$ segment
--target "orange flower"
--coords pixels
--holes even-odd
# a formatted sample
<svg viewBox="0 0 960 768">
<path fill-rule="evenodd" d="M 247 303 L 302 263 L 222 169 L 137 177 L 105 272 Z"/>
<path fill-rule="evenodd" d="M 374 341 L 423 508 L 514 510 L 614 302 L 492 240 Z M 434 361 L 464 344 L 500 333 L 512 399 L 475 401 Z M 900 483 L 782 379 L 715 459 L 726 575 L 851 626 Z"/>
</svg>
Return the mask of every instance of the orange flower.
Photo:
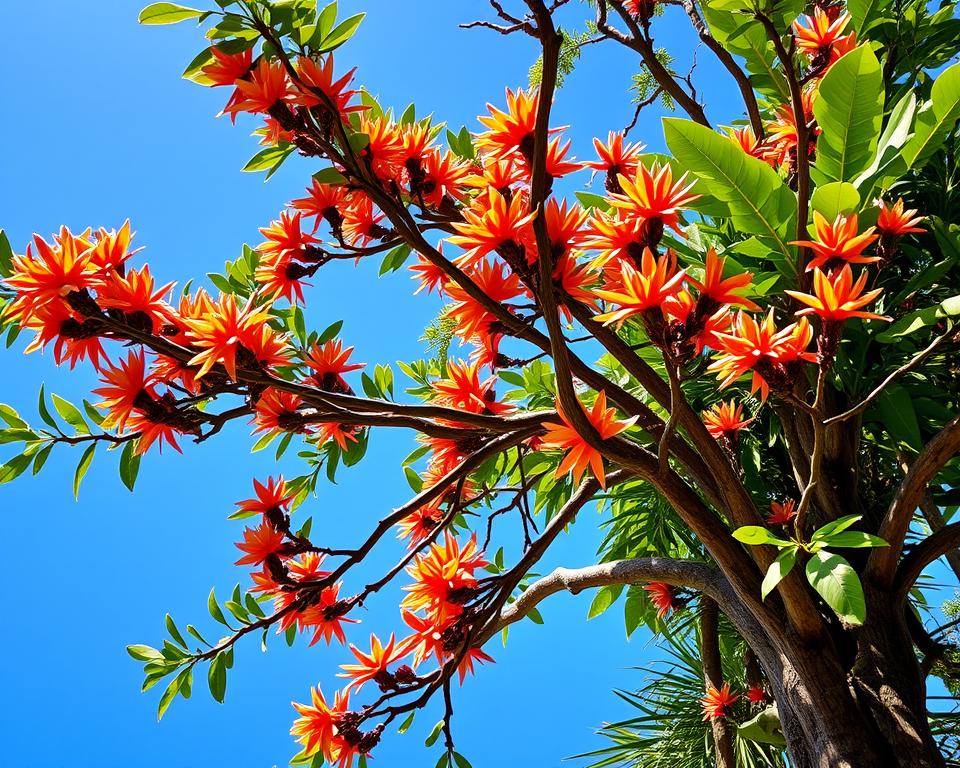
<svg viewBox="0 0 960 768">
<path fill-rule="evenodd" d="M 648 219 L 657 218 L 665 225 L 678 231 L 679 212 L 701 196 L 689 193 L 695 182 L 684 185 L 687 178 L 686 172 L 674 183 L 672 169 L 668 163 L 661 167 L 655 163 L 648 169 L 642 164 L 638 165 L 635 175 L 632 179 L 622 174 L 617 177 L 624 194 L 615 194 L 610 198 L 614 206 L 625 210 L 632 215 Z"/>
<path fill-rule="evenodd" d="M 142 348 L 136 351 L 130 351 L 126 359 L 121 359 L 118 366 L 108 365 L 102 372 L 101 381 L 104 385 L 92 391 L 105 399 L 96 406 L 107 409 L 107 416 L 102 425 L 105 429 L 115 427 L 122 432 L 136 405 L 144 395 L 151 399 L 155 396 L 152 377 L 147 375 L 145 358 Z"/>
<path fill-rule="evenodd" d="M 770 502 L 770 513 L 767 518 L 768 525 L 786 525 L 790 523 L 797 514 L 795 500 L 791 499 L 783 503 L 775 502 Z"/>
<path fill-rule="evenodd" d="M 164 299 L 174 285 L 172 281 L 155 290 L 153 278 L 147 264 L 139 270 L 130 270 L 124 275 L 112 270 L 97 288 L 97 302 L 101 307 L 120 309 L 126 316 L 126 322 L 140 326 L 144 322 L 148 323 L 149 332 L 158 333 L 163 326 L 168 324 L 172 309 Z"/>
<path fill-rule="evenodd" d="M 701 701 L 704 714 L 704 720 L 708 720 L 722 718 L 728 716 L 730 707 L 739 699 L 739 695 L 731 693 L 729 683 L 724 683 L 722 687 L 719 691 L 712 685 L 707 689 L 706 694 Z"/>
<path fill-rule="evenodd" d="M 545 169 L 546 174 L 553 179 L 559 178 L 582 169 L 583 164 L 572 160 L 566 160 L 565 157 L 571 145 L 570 139 L 561 147 L 561 137 L 556 137 L 548 142 Z M 530 164 L 525 162 L 524 166 L 528 171 L 528 179 L 532 178 L 532 168 Z"/>
<path fill-rule="evenodd" d="M 462 548 L 456 538 L 449 533 L 445 533 L 443 545 L 433 542 L 426 553 L 415 555 L 413 563 L 405 570 L 414 580 L 413 584 L 403 587 L 408 594 L 401 603 L 402 608 L 415 611 L 424 609 L 439 621 L 443 621 L 462 612 L 462 602 L 452 602 L 450 598 L 475 586 L 474 570 L 487 565 L 482 552 L 478 550 L 476 535 L 472 536 Z"/>
<path fill-rule="evenodd" d="M 730 332 L 717 334 L 720 355 L 707 369 L 711 372 L 716 372 L 721 379 L 721 389 L 730 385 L 746 372 L 753 371 L 752 393 L 760 389 L 762 398 L 766 398 L 770 387 L 766 377 L 775 376 L 777 385 L 792 383 L 796 374 L 786 369 L 787 364 L 802 361 L 812 362 L 816 360 L 815 353 L 805 351 L 813 339 L 813 331 L 805 317 L 780 331 L 776 329 L 772 308 L 765 318 L 759 323 L 744 312 L 738 312 Z"/>
<path fill-rule="evenodd" d="M 640 143 L 624 145 L 624 133 L 609 131 L 606 144 L 598 138 L 594 138 L 593 144 L 600 161 L 587 161 L 583 165 L 607 173 L 608 179 L 616 179 L 617 175 L 622 174 L 629 177 L 636 174 L 640 154 L 645 147 Z M 608 187 L 608 191 L 615 192 L 623 191 L 619 187 L 614 190 Z"/>
<path fill-rule="evenodd" d="M 501 158 L 491 160 L 484 157 L 482 166 L 479 170 L 476 166 L 471 166 L 471 173 L 464 181 L 464 186 L 485 190 L 489 187 L 496 189 L 503 194 L 513 185 L 525 178 L 525 170 L 514 157 Z"/>
<path fill-rule="evenodd" d="M 257 401 L 253 420 L 250 422 L 256 426 L 252 434 L 277 430 L 295 432 L 301 432 L 308 431 L 304 423 L 304 416 L 298 411 L 302 404 L 302 399 L 295 394 L 269 387 L 264 390 Z"/>
<path fill-rule="evenodd" d="M 408 546 L 412 548 L 429 537 L 443 518 L 443 513 L 439 507 L 431 505 L 422 507 L 405 517 L 397 524 L 398 534 L 397 539 L 410 539 Z"/>
<path fill-rule="evenodd" d="M 129 246 L 133 236 L 130 231 L 130 223 L 127 219 L 118 231 L 101 229 L 96 233 L 94 244 L 88 253 L 89 260 L 92 265 L 102 271 L 118 269 L 131 257 L 141 249 L 130 250 Z"/>
<path fill-rule="evenodd" d="M 375 174 L 381 179 L 385 180 L 390 179 L 399 180 L 403 165 L 403 136 L 400 127 L 386 117 L 369 118 L 365 113 L 361 113 L 358 133 L 366 135 L 369 142 L 360 154 L 369 159 Z"/>
<path fill-rule="evenodd" d="M 480 363 L 475 362 L 471 363 L 462 360 L 447 362 L 446 378 L 438 379 L 431 384 L 437 394 L 434 399 L 436 403 L 452 408 L 478 414 L 484 413 L 499 414 L 513 410 L 512 406 L 497 402 L 494 391 L 495 377 L 491 377 L 481 383 L 479 376 Z"/>
<path fill-rule="evenodd" d="M 793 23 L 793 29 L 798 48 L 812 58 L 825 53 L 829 54 L 829 49 L 842 40 L 842 35 L 851 18 L 849 12 L 844 12 L 831 21 L 830 17 L 820 6 L 815 6 L 813 16 L 803 15 Z"/>
<path fill-rule="evenodd" d="M 303 87 L 297 84 L 298 92 L 294 100 L 298 104 L 308 107 L 316 106 L 324 103 L 315 91 L 323 93 L 334 105 L 337 111 L 341 116 L 351 112 L 366 110 L 367 106 L 359 105 L 349 106 L 349 102 L 356 92 L 352 90 L 343 90 L 349 85 L 356 68 L 349 71 L 338 80 L 334 81 L 333 62 L 333 55 L 329 54 L 326 58 L 322 66 L 316 61 L 308 57 L 301 56 L 297 60 L 295 67 Z"/>
<path fill-rule="evenodd" d="M 276 103 L 288 101 L 292 96 L 291 86 L 283 63 L 262 57 L 256 67 L 251 70 L 249 78 L 236 80 L 237 94 L 222 111 L 235 117 L 238 112 L 267 113 Z"/>
<path fill-rule="evenodd" d="M 489 152 L 491 156 L 497 159 L 507 156 L 521 149 L 527 143 L 531 144 L 528 151 L 532 151 L 532 144 L 530 140 L 534 130 L 539 99 L 539 94 L 534 91 L 529 93 L 520 88 L 515 93 L 508 88 L 506 92 L 507 112 L 502 111 L 488 103 L 487 108 L 491 115 L 478 117 L 479 122 L 489 129 L 477 137 L 476 143 L 477 147 Z"/>
<path fill-rule="evenodd" d="M 237 80 L 243 78 L 251 69 L 253 52 L 252 48 L 232 54 L 221 50 L 216 46 L 211 46 L 209 51 L 213 57 L 213 62 L 203 66 L 201 70 L 211 82 L 214 87 L 234 85 Z"/>
<path fill-rule="evenodd" d="M 316 438 L 317 444 L 321 445 L 329 440 L 335 440 L 338 445 L 343 452 L 348 451 L 348 442 L 358 443 L 358 441 L 355 435 L 355 427 L 342 425 L 342 424 L 331 422 L 319 424 Z"/>
<path fill-rule="evenodd" d="M 453 618 L 438 625 L 431 617 L 423 618 L 405 610 L 402 614 L 403 620 L 415 631 L 405 642 L 409 652 L 413 653 L 413 663 L 416 667 L 432 656 L 441 664 L 447 659 L 452 658 L 455 653 L 444 649 L 443 634 L 457 620 Z M 458 666 L 459 680 L 462 685 L 466 675 L 474 673 L 474 660 L 482 663 L 495 661 L 479 648 L 469 648 Z"/>
<path fill-rule="evenodd" d="M 263 289 L 266 295 L 274 302 L 284 299 L 292 304 L 306 304 L 302 288 L 309 287 L 309 283 L 303 282 L 303 278 L 314 274 L 318 265 L 308 267 L 298 263 L 289 253 L 275 257 L 266 257 L 261 260 L 254 273 L 254 279 Z"/>
<path fill-rule="evenodd" d="M 602 453 L 590 445 L 574 427 L 557 401 L 557 412 L 563 423 L 544 422 L 547 432 L 543 439 L 542 447 L 546 449 L 559 449 L 567 452 L 565 456 L 558 467 L 555 474 L 559 477 L 572 470 L 574 482 L 579 482 L 588 466 L 600 483 L 601 487 L 605 488 L 605 478 Z M 636 416 L 624 421 L 616 420 L 616 408 L 607 408 L 605 391 L 600 391 L 593 405 L 589 410 L 581 401 L 579 405 L 602 440 L 606 440 L 626 430 L 636 422 Z"/>
<path fill-rule="evenodd" d="M 346 187 L 332 184 L 322 184 L 315 179 L 307 190 L 307 197 L 292 200 L 290 206 L 308 217 L 316 217 L 314 233 L 318 227 L 321 218 L 331 222 L 336 221 L 339 227 L 340 215 L 338 208 L 347 206 L 350 201 L 350 193 Z"/>
<path fill-rule="evenodd" d="M 449 237 L 448 241 L 463 248 L 466 253 L 456 261 L 461 266 L 475 264 L 486 255 L 508 242 L 520 245 L 530 237 L 529 226 L 537 214 L 529 212 L 526 201 L 522 195 L 516 195 L 508 202 L 495 188 L 489 188 L 486 195 L 482 195 L 475 200 L 472 206 L 462 210 L 464 223 L 453 222 L 453 227 L 460 234 Z"/>
<path fill-rule="evenodd" d="M 350 203 L 342 212 L 342 234 L 347 243 L 355 247 L 365 247 L 372 239 L 382 239 L 391 232 L 379 223 L 384 220 L 384 215 L 375 209 L 373 203 L 367 196 L 355 196 L 351 198 Z"/>
<path fill-rule="evenodd" d="M 318 242 L 313 236 L 302 231 L 301 226 L 302 212 L 292 213 L 288 211 L 282 211 L 278 220 L 274 220 L 266 227 L 259 229 L 260 233 L 266 237 L 266 241 L 257 246 L 257 251 L 265 256 L 272 257 L 301 253 L 306 246 L 314 244 Z"/>
<path fill-rule="evenodd" d="M 794 111 L 790 103 L 780 105 L 776 113 L 776 119 L 766 125 L 767 133 L 766 142 L 769 148 L 765 153 L 765 159 L 774 166 L 795 162 L 795 154 L 799 138 Z M 816 92 L 812 89 L 804 90 L 801 97 L 805 120 L 808 125 L 813 119 L 813 103 Z M 814 138 L 821 130 L 818 126 L 808 140 L 808 154 L 812 153 L 816 146 Z"/>
<path fill-rule="evenodd" d="M 10 317 L 26 321 L 38 307 L 75 291 L 79 291 L 92 285 L 95 271 L 90 261 L 90 250 L 92 243 L 83 236 L 76 237 L 66 227 L 62 227 L 52 246 L 38 235 L 34 235 L 33 244 L 38 255 L 33 256 L 32 248 L 28 244 L 25 256 L 14 256 L 12 263 L 12 273 L 4 282 L 16 291 L 17 296 L 11 306 Z"/>
<path fill-rule="evenodd" d="M 873 233 L 875 228 L 871 227 L 861 234 L 857 234 L 858 230 L 858 218 L 856 214 L 845 216 L 839 213 L 832 224 L 816 210 L 813 215 L 816 236 L 816 240 L 793 241 L 792 244 L 810 248 L 816 256 L 807 264 L 806 271 L 829 264 L 832 260 L 836 259 L 851 263 L 870 263 L 880 260 L 875 256 L 864 256 L 863 251 L 878 238 Z"/>
<path fill-rule="evenodd" d="M 596 212 L 590 220 L 590 232 L 586 247 L 600 252 L 590 265 L 595 268 L 605 267 L 612 260 L 620 261 L 628 258 L 636 262 L 641 259 L 648 236 L 649 226 L 645 220 L 639 217 L 624 215 L 620 213 L 612 216 L 602 212 Z"/>
<path fill-rule="evenodd" d="M 673 588 L 668 584 L 661 582 L 651 582 L 642 587 L 648 594 L 651 601 L 657 610 L 657 619 L 663 619 L 674 609 L 674 597 Z"/>
<path fill-rule="evenodd" d="M 63 300 L 58 299 L 37 307 L 22 325 L 25 330 L 36 331 L 36 335 L 23 352 L 28 353 L 45 348 L 49 342 L 55 340 L 54 349 L 54 360 L 59 365 L 68 360 L 72 370 L 78 361 L 88 359 L 96 370 L 100 371 L 102 363 L 107 361 L 105 352 L 97 332 L 96 322 L 85 321 L 83 317 L 76 315 Z"/>
<path fill-rule="evenodd" d="M 763 144 L 755 135 L 751 127 L 747 126 L 739 129 L 733 128 L 729 129 L 729 138 L 733 141 L 747 154 L 753 157 L 761 158 L 764 153 Z"/>
<path fill-rule="evenodd" d="M 368 681 L 372 680 L 377 681 L 383 691 L 390 689 L 383 678 L 388 674 L 388 667 L 409 653 L 404 644 L 397 645 L 393 633 L 385 646 L 374 633 L 370 635 L 371 649 L 369 654 L 361 652 L 353 643 L 348 646 L 350 650 L 358 660 L 360 664 L 345 664 L 340 666 L 344 673 L 338 673 L 338 677 L 343 677 L 351 679 L 344 691 L 348 692 L 355 687 L 358 691 Z"/>
<path fill-rule="evenodd" d="M 307 705 L 294 702 L 293 706 L 300 715 L 295 721 L 290 732 L 303 747 L 304 754 L 310 756 L 320 753 L 326 762 L 332 765 L 337 762 L 339 754 L 345 744 L 338 734 L 337 724 L 342 716 L 350 711 L 349 704 L 349 691 L 336 692 L 332 708 L 328 705 L 319 687 L 311 688 L 311 704 Z"/>
<path fill-rule="evenodd" d="M 496 318 L 486 307 L 471 296 L 458 284 L 449 280 L 443 288 L 453 303 L 448 305 L 447 316 L 453 319 L 457 325 L 455 333 L 465 340 L 487 333 L 490 325 Z M 504 263 L 491 263 L 483 260 L 475 271 L 470 271 L 468 275 L 487 297 L 497 303 L 502 304 L 521 295 L 523 289 L 518 276 L 510 272 Z"/>
<path fill-rule="evenodd" d="M 350 624 L 359 623 L 358 620 L 346 617 L 343 613 L 349 606 L 349 602 L 339 600 L 340 583 L 322 589 L 317 602 L 311 604 L 300 616 L 298 622 L 302 630 L 313 629 L 314 633 L 308 645 L 315 645 L 321 638 L 328 646 L 335 637 L 340 644 L 346 644 L 343 624 Z"/>
<path fill-rule="evenodd" d="M 889 209 L 884 201 L 880 200 L 880 211 L 877 218 L 876 229 L 883 235 L 889 237 L 898 237 L 908 233 L 917 233 L 922 232 L 926 230 L 916 226 L 925 217 L 915 215 L 919 212 L 915 209 L 905 210 L 903 198 L 899 198 Z"/>
<path fill-rule="evenodd" d="M 602 321 L 606 326 L 614 322 L 619 326 L 628 318 L 654 308 L 660 308 L 666 300 L 678 292 L 686 275 L 684 270 L 677 271 L 676 256 L 670 252 L 656 259 L 649 249 L 644 249 L 639 272 L 627 261 L 621 262 L 620 269 L 621 287 L 617 290 L 594 290 L 597 296 L 609 302 L 619 305 L 620 309 L 596 315 L 593 320 Z"/>
<path fill-rule="evenodd" d="M 447 278 L 447 274 L 441 267 L 437 265 L 422 254 L 418 252 L 416 255 L 417 262 L 407 267 L 413 273 L 413 279 L 418 280 L 419 284 L 417 288 L 414 292 L 415 295 L 426 289 L 428 293 L 432 293 L 435 288 L 441 295 L 443 292 L 443 285 Z"/>
<path fill-rule="evenodd" d="M 260 565 L 270 556 L 281 552 L 284 545 L 284 534 L 264 519 L 256 528 L 246 528 L 243 533 L 243 542 L 234 545 L 246 554 L 237 561 L 234 565 Z"/>
<path fill-rule="evenodd" d="M 555 259 L 561 254 L 573 248 L 579 248 L 584 245 L 589 233 L 583 229 L 589 215 L 578 203 L 568 204 L 566 199 L 559 203 L 555 197 L 551 197 L 545 208 L 545 220 L 547 232 L 554 250 Z"/>
<path fill-rule="evenodd" d="M 314 343 L 307 353 L 304 362 L 312 371 L 311 378 L 319 388 L 325 391 L 351 395 L 353 391 L 343 378 L 342 374 L 364 368 L 364 363 L 348 363 L 349 358 L 354 348 L 350 347 L 344 349 L 341 339 L 333 339 L 322 344 Z"/>
<path fill-rule="evenodd" d="M 702 414 L 703 420 L 707 430 L 715 439 L 734 437 L 740 430 L 753 422 L 755 418 L 743 419 L 743 404 L 735 404 L 731 401 L 716 404 Z"/>
<path fill-rule="evenodd" d="M 814 295 L 788 290 L 784 292 L 808 306 L 798 311 L 797 315 L 815 314 L 825 321 L 842 321 L 855 317 L 866 319 L 888 320 L 891 319 L 874 313 L 862 311 L 861 308 L 872 302 L 882 293 L 882 289 L 876 289 L 863 293 L 869 275 L 863 270 L 855 283 L 850 265 L 846 263 L 842 269 L 826 274 L 815 267 L 813 279 Z"/>
<path fill-rule="evenodd" d="M 269 476 L 265 485 L 254 479 L 253 484 L 255 492 L 255 498 L 237 502 L 238 512 L 234 515 L 251 516 L 258 514 L 266 515 L 277 509 L 281 513 L 288 509 L 294 498 L 295 494 L 288 492 L 287 486 L 282 476 L 276 480 Z"/>
<path fill-rule="evenodd" d="M 418 197 L 426 206 L 436 208 L 441 206 L 445 199 L 461 200 L 464 196 L 463 186 L 470 169 L 468 164 L 461 161 L 451 152 L 443 152 L 435 148 L 425 154 L 422 161 L 422 178 L 416 191 Z"/>
<path fill-rule="evenodd" d="M 752 311 L 759 311 L 760 307 L 753 302 L 740 296 L 736 292 L 750 285 L 752 274 L 747 272 L 724 279 L 723 274 L 726 257 L 718 257 L 714 248 L 710 248 L 707 253 L 704 279 L 703 284 L 687 276 L 687 280 L 699 290 L 701 298 L 705 297 L 709 299 L 716 305 L 730 304 L 741 306 Z"/>
<path fill-rule="evenodd" d="M 255 362 L 261 366 L 286 363 L 285 351 L 286 346 L 279 336 L 266 324 L 269 314 L 266 308 L 255 306 L 251 298 L 243 308 L 238 307 L 234 294 L 223 294 L 213 306 L 213 311 L 204 317 L 186 320 L 191 345 L 204 349 L 189 361 L 189 365 L 201 365 L 195 377 L 200 379 L 217 363 L 221 363 L 232 380 L 237 380 L 238 353 L 244 366 Z"/>
</svg>

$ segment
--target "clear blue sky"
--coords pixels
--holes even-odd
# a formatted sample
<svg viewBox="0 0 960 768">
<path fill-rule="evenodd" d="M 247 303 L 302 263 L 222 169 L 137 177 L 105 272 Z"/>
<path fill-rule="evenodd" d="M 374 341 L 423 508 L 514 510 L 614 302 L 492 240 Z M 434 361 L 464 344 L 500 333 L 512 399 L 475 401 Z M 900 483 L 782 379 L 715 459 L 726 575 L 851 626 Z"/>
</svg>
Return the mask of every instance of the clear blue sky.
<svg viewBox="0 0 960 768">
<path fill-rule="evenodd" d="M 211 585 L 223 595 L 246 574 L 232 566 L 242 525 L 225 519 L 234 501 L 248 496 L 252 477 L 276 472 L 265 454 L 249 455 L 248 429 L 240 426 L 203 445 L 147 456 L 133 496 L 118 481 L 115 455 L 98 455 L 76 504 L 69 485 L 78 452 L 58 448 L 40 476 L 0 487 L 0 560 L 12 579 L 0 645 L 0 764 L 18 768 L 200 767 L 264 768 L 283 764 L 296 750 L 287 732 L 294 714 L 289 701 L 306 699 L 310 685 L 320 681 L 331 691 L 343 649 L 284 645 L 278 638 L 265 656 L 254 642 L 241 644 L 224 706 L 213 702 L 199 678 L 191 701 L 176 700 L 161 724 L 154 717 L 159 689 L 140 695 L 141 669 L 122 650 L 129 642 L 160 643 L 164 612 L 216 634 L 204 606 Z M 316 168 L 295 158 L 269 182 L 238 171 L 257 148 L 246 127 L 213 118 L 227 96 L 180 80 L 178 75 L 204 42 L 190 22 L 172 27 L 137 27 L 138 0 L 50 0 L 16 6 L 17 33 L 4 37 L 8 74 L 2 82 L 0 222 L 20 252 L 33 231 L 48 235 L 60 225 L 117 227 L 129 217 L 157 277 L 181 282 L 220 267 L 297 195 Z M 543 610 L 547 627 L 525 623 L 513 629 L 508 650 L 491 644 L 497 664 L 487 667 L 455 696 L 457 746 L 479 768 L 513 765 L 559 766 L 563 757 L 604 745 L 591 729 L 625 713 L 610 689 L 636 686 L 640 675 L 627 669 L 650 658 L 642 634 L 625 643 L 620 607 L 589 623 L 584 620 L 590 596 L 557 596 Z M 530 40 L 457 29 L 457 23 L 484 15 L 486 2 L 354 2 L 342 2 L 342 16 L 366 6 L 371 12 L 354 40 L 337 54 L 341 68 L 358 65 L 358 80 L 400 110 L 412 99 L 421 113 L 475 130 L 486 101 L 501 103 L 504 87 L 523 85 L 534 56 Z M 314 281 L 308 317 L 318 329 L 345 317 L 343 337 L 368 364 L 420 357 L 418 338 L 437 306 L 412 297 L 405 272 L 377 281 L 375 268 L 331 263 Z M 411 434 L 375 433 L 367 460 L 309 502 L 316 538 L 332 545 L 348 544 L 409 492 L 397 465 L 411 447 Z M 595 45 L 557 98 L 555 124 L 573 124 L 574 154 L 587 158 L 592 137 L 623 126 L 633 113 L 624 95 L 635 65 L 627 53 Z M 50 355 L 22 357 L 22 344 L 1 354 L 0 397 L 33 422 L 39 384 L 70 398 L 82 397 L 93 382 L 87 371 L 56 370 Z M 391 732 L 374 754 L 381 768 L 434 765 L 421 741 L 438 716 L 429 711 L 405 737 Z M 589 564 L 599 541 L 598 518 L 591 507 L 543 566 Z M 732 105 L 730 84 L 701 55 L 698 73 L 713 105 Z M 389 632 L 399 621 L 391 595 L 364 616 L 367 628 Z M 659 123 L 650 111 L 633 134 L 656 150 L 663 146 Z M 660 32 L 673 48 L 692 50 L 685 28 L 666 18 Z M 582 13 L 585 6 L 572 4 L 565 17 Z"/>
</svg>

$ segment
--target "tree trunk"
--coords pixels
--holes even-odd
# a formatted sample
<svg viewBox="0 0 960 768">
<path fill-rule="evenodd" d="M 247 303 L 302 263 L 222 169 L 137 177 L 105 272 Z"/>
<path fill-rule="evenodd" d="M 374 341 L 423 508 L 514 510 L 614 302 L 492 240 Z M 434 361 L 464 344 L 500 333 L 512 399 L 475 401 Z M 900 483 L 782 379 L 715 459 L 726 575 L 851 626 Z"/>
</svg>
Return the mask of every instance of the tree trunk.
<svg viewBox="0 0 960 768">
<path fill-rule="evenodd" d="M 792 765 L 801 768 L 943 768 L 946 764 L 931 734 L 926 716 L 925 683 L 903 613 L 892 615 L 890 595 L 867 592 L 869 620 L 861 629 L 837 633 L 856 644 L 849 649 L 849 661 L 843 664 L 844 649 L 815 648 L 790 635 L 773 654 L 770 649 L 754 648 L 774 691 Z"/>
</svg>

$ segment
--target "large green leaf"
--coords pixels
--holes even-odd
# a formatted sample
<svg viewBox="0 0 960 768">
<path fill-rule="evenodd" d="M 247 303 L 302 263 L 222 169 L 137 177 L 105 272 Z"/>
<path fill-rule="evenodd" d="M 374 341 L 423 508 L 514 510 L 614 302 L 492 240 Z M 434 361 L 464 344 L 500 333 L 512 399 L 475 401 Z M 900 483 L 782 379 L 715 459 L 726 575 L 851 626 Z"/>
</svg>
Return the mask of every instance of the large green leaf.
<svg viewBox="0 0 960 768">
<path fill-rule="evenodd" d="M 851 17 L 852 23 L 848 29 L 850 31 L 856 32 L 858 38 L 862 36 L 862 33 L 869 23 L 873 21 L 878 15 L 879 11 L 889 5 L 890 0 L 847 0 L 847 8 Z"/>
<path fill-rule="evenodd" d="M 666 144 L 680 164 L 703 181 L 710 194 L 728 206 L 734 225 L 742 232 L 764 236 L 785 259 L 788 264 L 792 263 L 793 255 L 783 231 L 792 229 L 795 220 L 796 197 L 774 170 L 764 162 L 748 155 L 735 143 L 711 130 L 694 122 L 677 118 L 663 118 Z"/>
<path fill-rule="evenodd" d="M 880 64 L 868 43 L 845 55 L 832 65 L 822 79 L 813 108 L 814 114 L 822 132 L 817 143 L 816 175 L 825 181 L 850 181 L 871 164 L 876 153 L 881 129 L 884 102 L 883 81 Z"/>
<path fill-rule="evenodd" d="M 191 18 L 197 18 L 203 15 L 204 11 L 168 2 L 158 2 L 145 7 L 140 13 L 138 19 L 141 24 L 148 25 L 156 25 L 171 24 Z"/>
<path fill-rule="evenodd" d="M 820 550 L 812 555 L 806 566 L 807 579 L 817 592 L 839 617 L 849 624 L 861 625 L 866 618 L 866 607 L 862 588 L 858 575 L 846 559 L 839 555 Z"/>
<path fill-rule="evenodd" d="M 913 137 L 903 149 L 902 154 L 908 168 L 918 166 L 939 148 L 960 117 L 960 62 L 943 71 L 932 86 L 931 101 L 918 116 Z"/>
<path fill-rule="evenodd" d="M 835 221 L 837 214 L 855 212 L 859 209 L 861 198 L 855 186 L 847 182 L 831 182 L 816 188 L 811 199 L 812 208 L 830 221 Z"/>
</svg>

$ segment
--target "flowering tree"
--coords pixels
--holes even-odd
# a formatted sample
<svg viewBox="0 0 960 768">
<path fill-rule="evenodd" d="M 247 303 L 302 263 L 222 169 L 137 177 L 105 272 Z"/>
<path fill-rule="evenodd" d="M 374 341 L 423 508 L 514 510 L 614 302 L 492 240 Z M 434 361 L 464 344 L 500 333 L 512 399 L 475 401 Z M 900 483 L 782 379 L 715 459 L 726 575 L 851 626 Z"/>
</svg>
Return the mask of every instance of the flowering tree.
<svg viewBox="0 0 960 768">
<path fill-rule="evenodd" d="M 213 11 L 155 2 L 140 14 L 146 25 L 197 19 L 211 42 L 187 68 L 186 77 L 229 93 L 223 114 L 255 116 L 262 147 L 245 169 L 272 172 L 294 153 L 308 158 L 311 183 L 223 273 L 209 276 L 214 288 L 160 286 L 132 248 L 130 226 L 35 237 L 20 256 L 0 237 L 3 314 L 10 344 L 21 330 L 33 334 L 27 352 L 51 346 L 56 363 L 93 365 L 102 381 L 82 408 L 40 392 L 38 427 L 2 405 L 0 441 L 23 448 L 0 469 L 0 483 L 40 467 L 60 443 L 81 449 L 75 491 L 100 446 L 118 451 L 121 480 L 133 490 L 142 453 L 214 437 L 229 421 L 249 419 L 256 451 L 276 442 L 278 457 L 295 443 L 304 473 L 288 480 L 265 471 L 231 517 L 249 520 L 237 545 L 251 584 L 222 603 L 211 592 L 208 611 L 226 634 L 215 641 L 168 618 L 163 646 L 131 645 L 128 652 L 144 663 L 145 689 L 163 682 L 159 714 L 203 671 L 214 699 L 223 700 L 235 643 L 276 633 L 350 645 L 357 663 L 342 666 L 342 691 L 306 690 L 291 731 L 302 748 L 293 765 L 363 765 L 378 742 L 436 696 L 446 711 L 427 744 L 442 740 L 439 766 L 467 766 L 452 731 L 454 685 L 490 660 L 488 643 L 556 592 L 597 589 L 592 616 L 623 598 L 628 633 L 645 623 L 671 648 L 676 665 L 634 700 L 650 716 L 606 729 L 614 743 L 599 761 L 644 763 L 655 752 L 687 765 L 942 766 L 957 755 L 957 717 L 927 710 L 928 676 L 956 683 L 958 658 L 946 629 L 925 626 L 923 569 L 943 555 L 960 575 L 960 523 L 948 523 L 958 499 L 960 434 L 960 228 L 957 224 L 957 124 L 960 108 L 960 37 L 950 1 L 935 12 L 920 0 L 850 0 L 848 5 L 768 0 L 601 0 L 590 4 L 586 33 L 563 32 L 554 17 L 566 0 L 490 3 L 490 17 L 466 25 L 529 38 L 539 53 L 530 88 L 506 91 L 506 104 L 489 107 L 477 134 L 383 109 L 332 53 L 354 33 L 363 14 L 343 20 L 313 0 L 218 0 Z M 410 265 L 419 292 L 438 292 L 446 306 L 433 330 L 438 356 L 398 365 L 411 384 L 400 397 L 389 365 L 362 372 L 337 323 L 309 331 L 303 309 L 309 279 L 331 260 L 380 259 L 382 276 Z M 670 156 L 646 153 L 622 131 L 594 141 L 598 159 L 578 163 L 550 117 L 558 83 L 589 43 L 624 45 L 640 57 L 636 112 L 662 98 L 687 115 L 662 121 Z M 385 428 L 412 430 L 419 445 L 401 464 L 414 494 L 350 543 L 318 539 L 304 515 L 319 484 L 362 459 L 370 436 Z M 745 121 L 718 131 L 693 84 L 655 44 L 659 14 L 682 13 L 740 90 Z M 532 576 L 543 555 L 592 499 L 611 517 L 600 563 Z M 395 634 L 365 640 L 355 609 L 398 579 L 405 585 Z M 369 582 L 356 572 L 397 533 L 407 544 L 403 558 Z M 563 200 L 555 190 L 589 167 L 606 190 Z M 512 541 L 498 521 L 510 515 L 523 535 Z M 469 347 L 468 359 L 448 355 L 451 338 Z M 677 664 L 703 693 L 678 685 Z"/>
</svg>

